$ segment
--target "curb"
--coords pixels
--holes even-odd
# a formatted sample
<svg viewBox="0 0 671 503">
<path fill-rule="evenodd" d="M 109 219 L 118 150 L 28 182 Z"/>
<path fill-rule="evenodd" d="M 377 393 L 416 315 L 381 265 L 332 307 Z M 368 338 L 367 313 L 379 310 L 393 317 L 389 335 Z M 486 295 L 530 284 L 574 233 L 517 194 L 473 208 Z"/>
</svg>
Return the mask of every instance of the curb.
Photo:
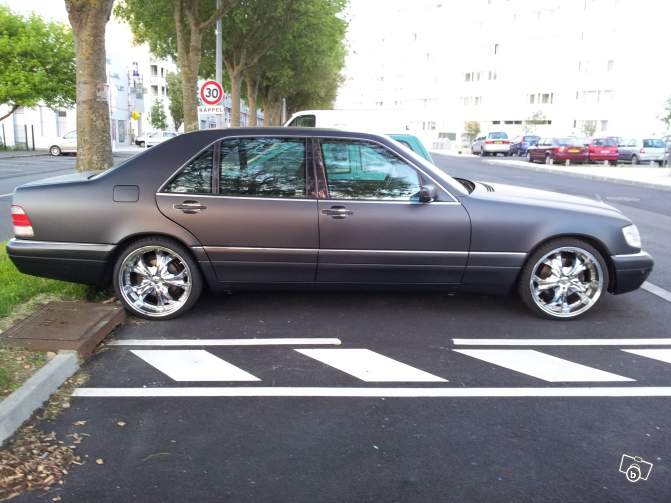
<svg viewBox="0 0 671 503">
<path fill-rule="evenodd" d="M 0 155 L 0 161 L 4 160 L 5 159 L 12 159 L 27 158 L 43 156 L 47 156 L 51 155 L 47 152 L 41 152 L 39 153 L 23 155 L 11 155 L 3 156 L 5 155 Z"/>
<path fill-rule="evenodd" d="M 517 168 L 525 170 L 568 176 L 599 181 L 604 181 L 626 185 L 666 191 L 671 191 L 671 185 L 664 185 L 647 182 L 617 178 L 613 177 L 574 172 L 568 172 L 536 165 L 524 165 L 508 163 L 505 161 L 483 161 L 487 164 L 494 166 L 500 164 L 509 167 Z M 479 157 L 465 154 L 449 154 L 437 151 L 432 154 L 454 157 L 461 157 L 468 158 Z"/>
<path fill-rule="evenodd" d="M 79 364 L 77 353 L 73 351 L 60 351 L 57 355 L 31 377 L 15 391 L 0 403 L 0 445 L 10 438 L 21 425 L 32 416 L 35 411 L 70 377 L 79 369 Z"/>
</svg>

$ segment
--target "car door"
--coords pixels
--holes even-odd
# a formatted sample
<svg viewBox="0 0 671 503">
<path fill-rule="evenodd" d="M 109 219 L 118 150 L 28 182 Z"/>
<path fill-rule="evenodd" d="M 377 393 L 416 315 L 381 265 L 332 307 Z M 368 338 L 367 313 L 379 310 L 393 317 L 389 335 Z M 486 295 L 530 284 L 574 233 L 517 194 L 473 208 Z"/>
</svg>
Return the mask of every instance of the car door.
<svg viewBox="0 0 671 503">
<path fill-rule="evenodd" d="M 318 175 L 326 187 L 319 191 L 319 251 L 317 280 L 322 283 L 411 284 L 447 284 L 461 281 L 468 254 L 470 235 L 470 220 L 461 203 L 433 180 L 387 146 L 369 141 L 322 138 L 318 143 L 315 155 Z M 418 193 L 420 188 L 431 184 L 438 189 L 437 200 L 425 203 L 419 201 Z"/>
<path fill-rule="evenodd" d="M 193 233 L 202 244 L 213 265 L 218 280 L 225 283 L 246 282 L 258 283 L 313 282 L 315 278 L 318 242 L 317 200 L 306 193 L 306 172 L 312 161 L 306 150 L 306 138 L 259 136 L 255 137 L 226 138 L 201 153 L 164 185 L 157 195 L 158 208 L 167 216 Z"/>
<path fill-rule="evenodd" d="M 77 148 L 77 138 L 76 131 L 71 131 L 66 134 L 62 137 L 61 146 L 61 150 L 64 152 L 76 152 Z"/>
</svg>

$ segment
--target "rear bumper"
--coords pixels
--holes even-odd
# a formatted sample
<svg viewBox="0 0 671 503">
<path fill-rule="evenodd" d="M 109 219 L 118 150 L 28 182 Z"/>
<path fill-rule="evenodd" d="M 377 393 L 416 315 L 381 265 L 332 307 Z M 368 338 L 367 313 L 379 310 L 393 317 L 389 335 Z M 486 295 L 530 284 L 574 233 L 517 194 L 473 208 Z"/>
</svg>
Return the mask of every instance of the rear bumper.
<svg viewBox="0 0 671 503">
<path fill-rule="evenodd" d="M 611 293 L 618 294 L 629 292 L 635 290 L 640 287 L 652 271 L 654 264 L 653 258 L 646 252 L 642 251 L 636 254 L 620 255 L 611 256 L 613 265 L 614 281 L 611 285 Z"/>
<path fill-rule="evenodd" d="M 510 144 L 484 144 L 483 147 L 484 152 L 491 153 L 502 153 L 509 152 L 510 150 Z"/>
<path fill-rule="evenodd" d="M 7 245 L 7 254 L 14 264 L 22 273 L 37 276 L 80 283 L 100 285 L 107 283 L 108 261 L 110 255 L 114 249 L 114 245 L 81 243 L 50 242 L 18 239 L 14 238 Z"/>
</svg>

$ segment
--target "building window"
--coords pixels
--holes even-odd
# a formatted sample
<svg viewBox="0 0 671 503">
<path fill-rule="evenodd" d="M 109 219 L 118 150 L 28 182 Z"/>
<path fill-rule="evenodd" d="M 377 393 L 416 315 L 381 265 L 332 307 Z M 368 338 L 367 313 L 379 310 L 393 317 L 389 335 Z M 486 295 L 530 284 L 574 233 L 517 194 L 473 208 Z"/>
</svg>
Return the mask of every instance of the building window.
<svg viewBox="0 0 671 503">
<path fill-rule="evenodd" d="M 151 76 L 157 76 L 158 74 L 158 69 L 157 65 L 152 65 L 151 64 L 150 69 Z"/>
<path fill-rule="evenodd" d="M 614 67 L 614 60 L 608 60 L 607 65 L 607 71 L 609 72 L 613 71 Z"/>
<path fill-rule="evenodd" d="M 151 88 L 151 92 L 152 96 L 157 96 L 158 94 L 158 86 L 156 85 L 151 85 L 150 88 Z"/>
<path fill-rule="evenodd" d="M 608 124 L 608 120 L 601 120 L 600 123 L 601 121 L 600 127 L 601 125 L 601 131 L 603 132 L 607 131 Z"/>
<path fill-rule="evenodd" d="M 496 43 L 494 45 L 494 55 L 497 55 L 499 51 L 499 45 L 500 44 Z"/>
<path fill-rule="evenodd" d="M 531 104 L 535 104 L 535 94 L 529 94 L 528 96 L 530 105 Z"/>
</svg>

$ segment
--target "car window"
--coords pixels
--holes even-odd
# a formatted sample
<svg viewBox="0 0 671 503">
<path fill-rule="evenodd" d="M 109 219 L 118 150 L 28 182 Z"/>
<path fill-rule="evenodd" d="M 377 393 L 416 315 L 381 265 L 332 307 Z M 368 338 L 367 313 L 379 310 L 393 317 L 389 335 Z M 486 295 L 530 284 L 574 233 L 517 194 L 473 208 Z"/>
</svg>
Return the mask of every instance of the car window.
<svg viewBox="0 0 671 503">
<path fill-rule="evenodd" d="M 221 141 L 220 156 L 219 193 L 222 195 L 252 197 L 294 198 L 305 198 L 306 151 L 304 138 L 286 138 L 265 137 L 261 138 L 238 138 Z"/>
<path fill-rule="evenodd" d="M 213 154 L 213 147 L 210 147 L 196 158 L 187 164 L 163 189 L 164 192 L 175 193 L 208 194 L 212 193 L 212 176 Z"/>
<path fill-rule="evenodd" d="M 289 127 L 315 127 L 316 123 L 316 119 L 314 115 L 302 115 L 295 118 L 289 125 Z"/>
<path fill-rule="evenodd" d="M 324 140 L 321 144 L 330 199 L 384 200 L 402 200 L 406 201 L 416 198 L 421 185 L 417 171 L 383 146 L 367 142 Z"/>
<path fill-rule="evenodd" d="M 646 148 L 663 148 L 665 147 L 665 143 L 660 139 L 644 139 L 643 142 L 643 147 Z"/>
<path fill-rule="evenodd" d="M 75 139 L 76 137 L 76 131 L 71 131 L 63 136 L 64 139 Z"/>
<path fill-rule="evenodd" d="M 487 135 L 487 138 L 492 139 L 508 139 L 508 135 L 504 132 L 492 132 Z"/>
</svg>

